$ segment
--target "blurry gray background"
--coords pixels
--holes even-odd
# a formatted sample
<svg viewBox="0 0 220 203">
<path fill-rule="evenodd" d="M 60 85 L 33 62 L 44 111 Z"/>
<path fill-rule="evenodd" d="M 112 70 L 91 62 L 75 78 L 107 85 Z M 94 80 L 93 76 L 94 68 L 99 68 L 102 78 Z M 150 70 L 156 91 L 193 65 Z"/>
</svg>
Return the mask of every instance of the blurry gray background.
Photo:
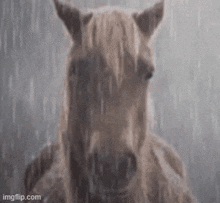
<svg viewBox="0 0 220 203">
<path fill-rule="evenodd" d="M 220 0 L 168 0 L 166 6 L 166 18 L 154 46 L 157 67 L 155 76 L 152 80 L 151 90 L 155 105 L 155 114 L 156 122 L 154 131 L 175 147 L 186 164 L 193 192 L 197 196 L 201 203 L 220 203 L 220 89 Z M 50 143 L 57 135 L 57 124 L 59 119 L 61 96 L 65 59 L 70 43 L 63 25 L 56 15 L 52 1 L 26 0 L 0 0 L 0 194 L 12 194 L 21 193 L 22 181 L 25 167 L 39 152 L 43 145 Z M 105 5 L 117 5 L 127 8 L 142 8 L 153 5 L 157 0 L 72 0 L 72 4 L 80 8 L 95 8 Z"/>
</svg>

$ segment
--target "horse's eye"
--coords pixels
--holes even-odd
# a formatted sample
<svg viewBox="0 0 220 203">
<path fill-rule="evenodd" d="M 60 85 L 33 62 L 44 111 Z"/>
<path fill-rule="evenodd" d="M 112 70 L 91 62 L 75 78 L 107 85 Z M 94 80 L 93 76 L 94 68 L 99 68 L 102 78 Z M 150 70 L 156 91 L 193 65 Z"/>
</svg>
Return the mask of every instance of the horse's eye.
<svg viewBox="0 0 220 203">
<path fill-rule="evenodd" d="M 149 80 L 151 77 L 152 79 L 153 73 L 154 72 L 149 72 L 145 75 L 144 79 L 147 80 Z"/>
<path fill-rule="evenodd" d="M 150 62 L 152 61 L 148 61 L 144 59 L 138 59 L 138 65 L 137 63 L 138 67 L 137 65 L 138 69 L 138 74 L 142 79 L 144 81 L 149 80 L 153 75 L 154 69 L 154 65 Z"/>
</svg>

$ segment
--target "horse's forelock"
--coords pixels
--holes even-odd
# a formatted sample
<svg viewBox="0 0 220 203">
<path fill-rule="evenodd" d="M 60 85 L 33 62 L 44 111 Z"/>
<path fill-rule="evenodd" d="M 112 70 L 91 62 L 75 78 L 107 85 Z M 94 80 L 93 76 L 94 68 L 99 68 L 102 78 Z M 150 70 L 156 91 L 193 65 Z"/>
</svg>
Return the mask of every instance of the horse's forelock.
<svg viewBox="0 0 220 203">
<path fill-rule="evenodd" d="M 124 71 L 124 66 L 123 62 L 126 55 L 125 53 L 127 53 L 134 58 L 135 62 L 139 53 L 140 40 L 138 28 L 134 20 L 130 14 L 119 10 L 113 10 L 109 9 L 109 10 L 94 14 L 92 19 L 86 27 L 86 31 L 84 33 L 86 36 L 83 37 L 83 45 L 88 49 L 98 48 L 105 58 L 107 63 L 110 68 L 112 68 L 119 84 L 122 78 Z"/>
</svg>

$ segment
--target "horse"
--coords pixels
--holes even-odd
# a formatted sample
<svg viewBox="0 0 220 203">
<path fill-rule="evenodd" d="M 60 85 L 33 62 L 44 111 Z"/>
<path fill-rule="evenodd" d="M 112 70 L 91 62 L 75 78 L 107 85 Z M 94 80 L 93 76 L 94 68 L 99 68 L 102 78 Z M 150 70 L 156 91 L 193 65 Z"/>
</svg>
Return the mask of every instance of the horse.
<svg viewBox="0 0 220 203">
<path fill-rule="evenodd" d="M 43 150 L 40 156 L 30 163 L 26 170 L 24 181 L 26 195 L 41 195 L 41 202 L 86 203 L 194 203 L 196 200 L 190 189 L 184 164 L 176 151 L 158 136 L 152 133 L 150 129 L 151 118 L 150 114 L 151 110 L 149 103 L 149 82 L 153 75 L 155 68 L 152 50 L 150 46 L 152 39 L 159 28 L 164 15 L 164 1 L 157 3 L 152 7 L 145 9 L 141 12 L 112 7 L 104 7 L 84 12 L 67 4 L 62 3 L 58 0 L 54 0 L 56 11 L 59 17 L 63 22 L 71 38 L 73 45 L 67 57 L 66 75 L 64 80 L 63 101 L 57 141 Z"/>
</svg>

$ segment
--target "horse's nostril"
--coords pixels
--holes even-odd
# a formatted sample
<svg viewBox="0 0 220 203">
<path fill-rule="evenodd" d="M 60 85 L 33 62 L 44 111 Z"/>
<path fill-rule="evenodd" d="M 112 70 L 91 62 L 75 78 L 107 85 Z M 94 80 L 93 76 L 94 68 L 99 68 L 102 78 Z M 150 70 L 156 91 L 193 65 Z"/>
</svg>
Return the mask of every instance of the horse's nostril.
<svg viewBox="0 0 220 203">
<path fill-rule="evenodd" d="M 136 159 L 134 155 L 124 155 L 126 156 L 122 156 L 119 161 L 118 165 L 118 169 L 117 171 L 118 175 L 117 175 L 118 177 L 119 185 L 124 184 L 124 182 L 128 181 L 134 176 L 137 169 L 136 163 Z"/>
<path fill-rule="evenodd" d="M 131 166 L 129 163 L 130 160 L 127 159 L 123 159 L 125 160 L 121 160 L 119 163 L 118 168 L 118 175 L 120 179 L 123 179 L 128 178 L 128 174 L 130 169 L 129 167 Z"/>
<path fill-rule="evenodd" d="M 97 152 L 93 157 L 89 159 L 89 163 L 92 160 L 93 165 L 89 164 L 90 168 L 88 169 L 93 172 L 92 175 L 95 175 L 97 180 L 105 187 L 111 189 L 117 189 L 125 187 L 129 182 L 135 174 L 135 173 L 137 169 L 136 159 L 134 155 L 132 154 L 121 154 L 112 156 L 111 154 L 98 156 Z"/>
</svg>

